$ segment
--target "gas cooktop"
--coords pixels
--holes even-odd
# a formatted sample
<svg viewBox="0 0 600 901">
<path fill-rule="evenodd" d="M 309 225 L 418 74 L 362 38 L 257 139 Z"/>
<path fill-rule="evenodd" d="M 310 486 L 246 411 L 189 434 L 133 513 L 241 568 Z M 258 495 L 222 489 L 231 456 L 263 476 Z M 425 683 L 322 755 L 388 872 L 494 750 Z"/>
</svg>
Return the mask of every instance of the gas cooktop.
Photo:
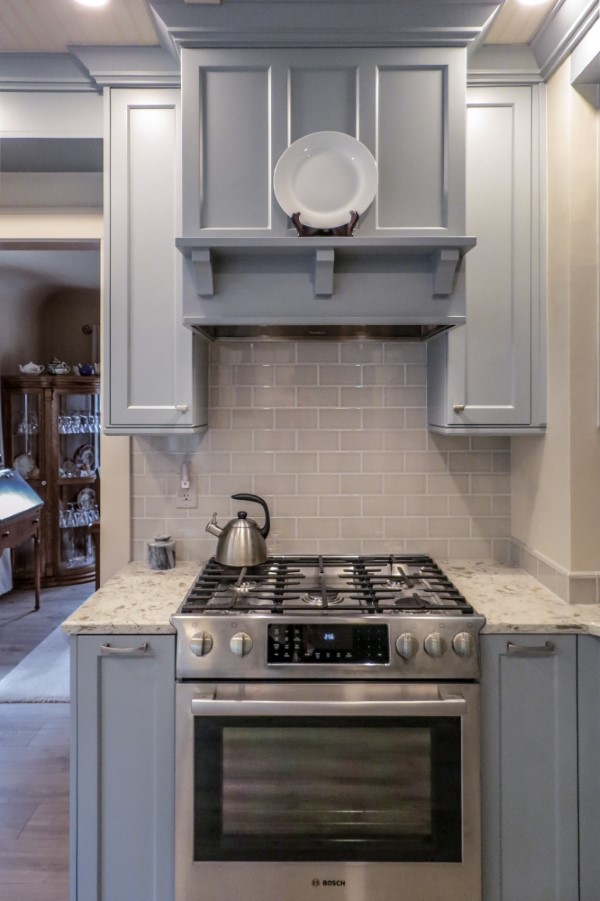
<svg viewBox="0 0 600 901">
<path fill-rule="evenodd" d="M 315 556 L 272 556 L 260 565 L 239 569 L 224 566 L 212 558 L 202 569 L 179 610 L 170 620 L 177 630 L 177 679 L 357 679 L 474 680 L 479 674 L 478 635 L 485 621 L 470 605 L 433 560 L 423 555 Z"/>
<path fill-rule="evenodd" d="M 466 615 L 473 614 L 473 609 L 431 558 L 423 555 L 355 556 L 315 556 L 271 556 L 266 562 L 257 566 L 238 569 L 226 567 L 211 558 L 200 573 L 185 599 L 180 612 L 184 614 L 236 615 L 273 614 L 347 615 L 358 614 L 407 614 Z"/>
</svg>

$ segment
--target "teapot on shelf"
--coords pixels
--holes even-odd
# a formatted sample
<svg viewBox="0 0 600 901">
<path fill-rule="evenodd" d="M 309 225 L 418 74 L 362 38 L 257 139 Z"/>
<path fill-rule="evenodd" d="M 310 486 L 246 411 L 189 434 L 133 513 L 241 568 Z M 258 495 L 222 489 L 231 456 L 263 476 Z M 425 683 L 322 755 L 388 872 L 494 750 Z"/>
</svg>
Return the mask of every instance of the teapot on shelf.
<svg viewBox="0 0 600 901">
<path fill-rule="evenodd" d="M 95 364 L 86 362 L 87 363 L 78 363 L 76 368 L 80 376 L 94 376 L 97 374 Z"/>
<path fill-rule="evenodd" d="M 71 366 L 64 361 L 60 361 L 57 357 L 54 357 L 52 361 L 48 365 L 48 372 L 52 375 L 65 375 L 71 373 Z"/>
<path fill-rule="evenodd" d="M 19 364 L 19 369 L 22 374 L 27 375 L 39 375 L 44 371 L 45 367 L 44 365 L 35 363 L 31 361 L 27 363 L 23 364 Z"/>
</svg>

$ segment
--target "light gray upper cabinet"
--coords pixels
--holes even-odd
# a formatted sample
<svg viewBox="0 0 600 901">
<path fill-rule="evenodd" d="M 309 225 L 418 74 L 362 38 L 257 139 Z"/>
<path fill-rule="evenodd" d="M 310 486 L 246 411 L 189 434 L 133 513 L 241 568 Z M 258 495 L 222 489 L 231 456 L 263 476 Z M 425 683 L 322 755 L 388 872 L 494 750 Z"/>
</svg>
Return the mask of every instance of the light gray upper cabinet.
<svg viewBox="0 0 600 901">
<path fill-rule="evenodd" d="M 482 864 L 484 901 L 578 901 L 577 654 L 577 635 L 508 634 L 483 635 L 481 643 L 482 663 Z"/>
<path fill-rule="evenodd" d="M 71 870 L 71 901 L 172 901 L 174 889 L 175 685 L 175 635 L 81 635 L 72 639 Z"/>
<path fill-rule="evenodd" d="M 541 431 L 545 424 L 545 311 L 542 278 L 542 233 L 540 219 L 543 173 L 541 144 L 543 140 L 543 88 L 536 86 L 510 86 L 467 89 L 466 219 L 468 232 L 477 236 L 477 245 L 465 260 L 466 276 L 466 324 L 434 337 L 428 343 L 428 421 L 431 429 L 449 434 L 472 433 L 520 433 Z"/>
<path fill-rule="evenodd" d="M 184 319 L 190 325 L 222 323 L 419 323 L 462 322 L 464 317 L 464 276 L 459 262 L 475 241 L 465 236 L 464 147 L 465 48 L 410 48 L 389 49 L 291 49 L 182 50 L 183 158 L 183 230 L 177 244 L 185 258 L 183 277 Z M 376 198 L 361 218 L 353 237 L 298 237 L 290 219 L 277 203 L 272 184 L 274 167 L 283 152 L 304 134 L 328 130 L 344 132 L 362 141 L 374 155 L 379 170 Z"/>
<path fill-rule="evenodd" d="M 181 188 L 180 97 L 178 89 L 107 90 L 107 134 L 105 210 L 106 225 L 105 331 L 104 375 L 106 383 L 103 418 L 105 432 L 116 434 L 166 432 L 187 433 L 206 426 L 207 419 L 207 350 L 204 340 L 183 327 L 181 308 L 181 256 L 175 248 L 175 238 L 181 227 Z"/>
</svg>

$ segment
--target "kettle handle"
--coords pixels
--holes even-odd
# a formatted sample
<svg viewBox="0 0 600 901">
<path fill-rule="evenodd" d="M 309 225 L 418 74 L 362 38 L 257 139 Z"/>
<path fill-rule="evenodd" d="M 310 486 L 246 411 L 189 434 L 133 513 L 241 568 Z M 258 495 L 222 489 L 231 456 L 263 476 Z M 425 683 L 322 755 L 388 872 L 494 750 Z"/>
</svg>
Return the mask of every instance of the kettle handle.
<svg viewBox="0 0 600 901">
<path fill-rule="evenodd" d="M 240 493 L 240 494 L 231 495 L 232 499 L 248 501 L 254 502 L 262 506 L 265 514 L 265 523 L 263 527 L 258 529 L 266 540 L 270 530 L 270 516 L 267 504 L 262 498 L 256 495 Z"/>
</svg>

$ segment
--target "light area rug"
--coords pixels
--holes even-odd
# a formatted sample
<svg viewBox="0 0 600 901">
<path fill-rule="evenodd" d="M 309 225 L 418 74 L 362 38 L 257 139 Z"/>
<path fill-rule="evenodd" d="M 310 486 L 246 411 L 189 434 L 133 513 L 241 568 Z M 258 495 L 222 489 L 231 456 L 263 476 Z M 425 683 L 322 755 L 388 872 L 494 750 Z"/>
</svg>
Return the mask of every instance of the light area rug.
<svg viewBox="0 0 600 901">
<path fill-rule="evenodd" d="M 0 703 L 13 703 L 68 702 L 70 698 L 70 676 L 69 639 L 59 626 L 31 652 L 16 665 L 0 682 Z"/>
</svg>

